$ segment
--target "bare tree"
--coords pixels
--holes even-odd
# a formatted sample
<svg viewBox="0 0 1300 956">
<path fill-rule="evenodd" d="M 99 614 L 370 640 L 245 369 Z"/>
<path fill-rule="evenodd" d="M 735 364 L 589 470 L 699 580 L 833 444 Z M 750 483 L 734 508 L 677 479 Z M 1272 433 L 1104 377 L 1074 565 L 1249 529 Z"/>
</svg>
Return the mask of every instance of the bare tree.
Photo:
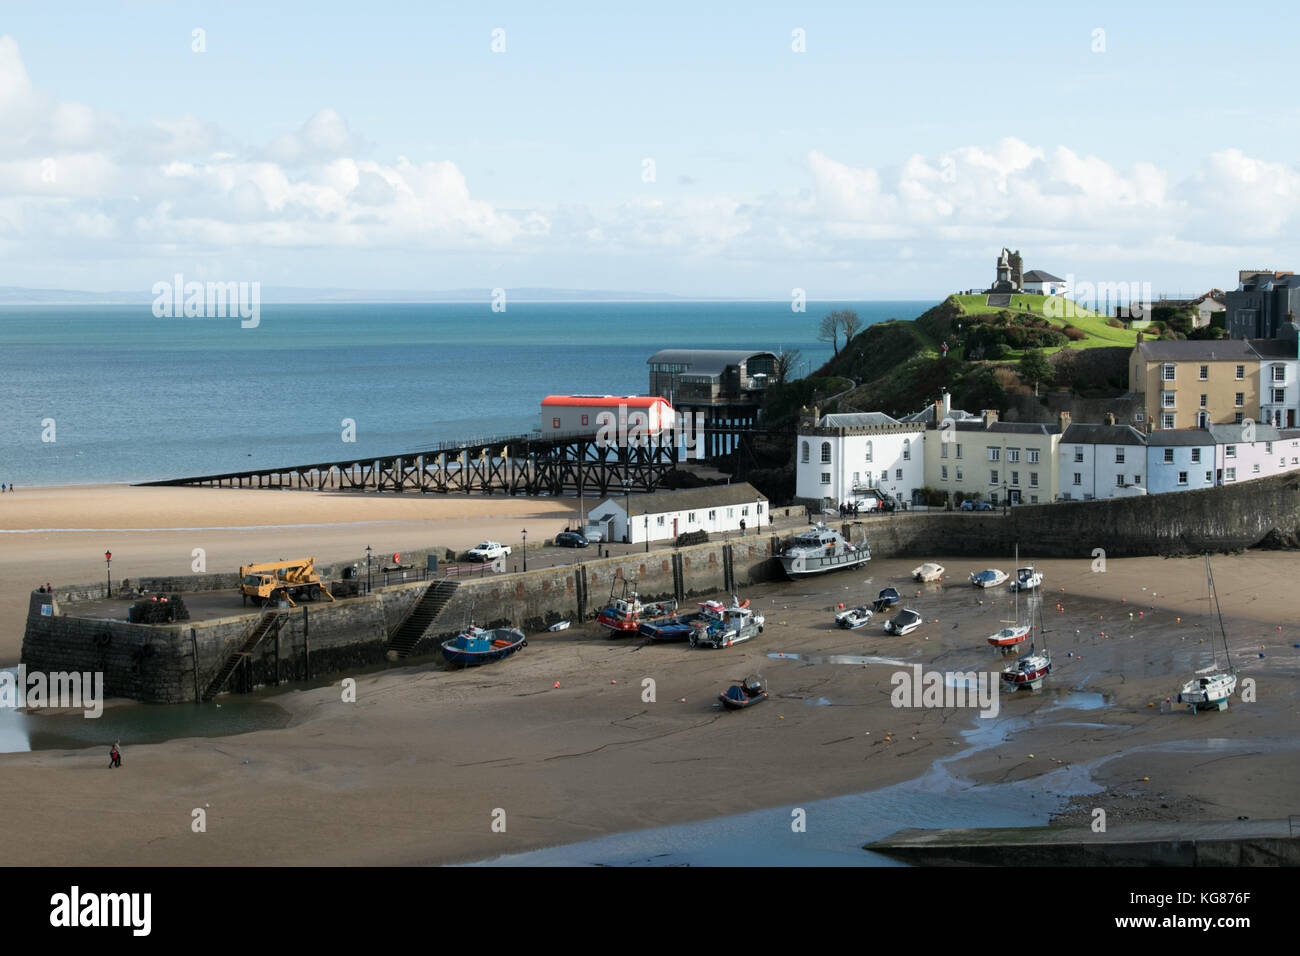
<svg viewBox="0 0 1300 956">
<path fill-rule="evenodd" d="M 774 368 L 775 380 L 777 384 L 784 384 L 792 378 L 795 369 L 801 359 L 801 351 L 796 348 L 791 350 L 782 350 L 776 353 Z"/>
<path fill-rule="evenodd" d="M 838 355 L 838 335 L 840 328 L 840 323 L 836 317 L 836 313 L 832 312 L 821 319 L 818 328 L 818 340 L 831 343 L 835 354 Z"/>
<path fill-rule="evenodd" d="M 833 311 L 831 315 L 835 318 L 840 329 L 844 332 L 846 345 L 862 328 L 862 322 L 854 310 L 845 309 Z"/>
</svg>

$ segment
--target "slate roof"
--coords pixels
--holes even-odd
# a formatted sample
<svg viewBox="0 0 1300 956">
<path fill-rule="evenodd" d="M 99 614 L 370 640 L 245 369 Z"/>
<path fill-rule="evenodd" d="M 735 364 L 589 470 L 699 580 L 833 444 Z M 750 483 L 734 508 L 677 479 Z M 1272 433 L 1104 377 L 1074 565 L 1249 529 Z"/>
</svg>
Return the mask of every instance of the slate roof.
<svg viewBox="0 0 1300 956">
<path fill-rule="evenodd" d="M 852 427 L 866 427 L 884 425 L 899 424 L 899 421 L 881 412 L 864 412 L 860 413 L 842 413 L 823 415 L 819 423 L 819 427 L 829 428 Z"/>
<path fill-rule="evenodd" d="M 1151 446 L 1207 446 L 1215 444 L 1214 437 L 1205 429 L 1168 429 L 1156 430 L 1146 436 L 1147 444 Z"/>
<path fill-rule="evenodd" d="M 1031 270 L 1022 276 L 1022 282 L 1064 282 L 1065 280 L 1050 273 L 1040 270 Z"/>
<path fill-rule="evenodd" d="M 1217 444 L 1235 444 L 1244 442 L 1242 435 L 1248 426 L 1244 424 L 1224 424 L 1222 425 L 1209 425 L 1208 430 Z M 1255 442 L 1278 441 L 1281 436 L 1277 428 L 1271 424 L 1255 423 Z"/>
<path fill-rule="evenodd" d="M 682 349 L 665 349 L 655 353 L 647 360 L 647 364 L 676 364 L 688 366 L 688 371 L 697 374 L 722 372 L 729 366 L 735 366 L 752 357 L 774 354 L 765 350 Z"/>
<path fill-rule="evenodd" d="M 740 483 L 628 495 L 628 507 L 630 515 L 638 516 L 749 504 L 768 500 L 764 495 L 747 482 Z M 623 507 L 623 495 L 612 495 L 604 501 Z"/>
<path fill-rule="evenodd" d="M 1146 440 L 1144 435 L 1129 425 L 1079 424 L 1070 424 L 1062 436 L 1062 443 L 1117 445 L 1144 445 Z"/>
<path fill-rule="evenodd" d="M 1256 360 L 1260 357 L 1247 340 L 1237 339 L 1208 340 L 1143 341 L 1136 346 L 1143 358 L 1149 361 L 1187 361 L 1210 362 L 1214 361 L 1235 362 Z"/>
</svg>

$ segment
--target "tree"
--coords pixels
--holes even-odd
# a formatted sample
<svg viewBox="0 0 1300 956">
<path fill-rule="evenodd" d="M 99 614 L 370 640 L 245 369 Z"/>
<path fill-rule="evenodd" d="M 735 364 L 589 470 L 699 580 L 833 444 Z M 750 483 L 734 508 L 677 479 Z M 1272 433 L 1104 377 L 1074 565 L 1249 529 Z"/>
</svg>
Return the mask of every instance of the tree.
<svg viewBox="0 0 1300 956">
<path fill-rule="evenodd" d="M 862 323 L 856 312 L 852 310 L 835 310 L 831 314 L 835 317 L 840 329 L 844 332 L 846 345 L 862 328 Z"/>
<path fill-rule="evenodd" d="M 774 376 L 777 384 L 784 384 L 792 378 L 795 370 L 801 358 L 801 351 L 797 349 L 777 351 L 774 366 Z"/>
<path fill-rule="evenodd" d="M 1053 381 L 1055 377 L 1055 371 L 1051 364 L 1040 349 L 1032 349 L 1024 352 L 1020 360 L 1018 371 L 1021 379 L 1034 387 L 1034 392 L 1037 397 L 1039 385 Z"/>
<path fill-rule="evenodd" d="M 838 356 L 838 334 L 840 326 L 834 312 L 821 318 L 818 327 L 818 341 L 829 342 L 833 345 L 834 354 Z"/>
</svg>

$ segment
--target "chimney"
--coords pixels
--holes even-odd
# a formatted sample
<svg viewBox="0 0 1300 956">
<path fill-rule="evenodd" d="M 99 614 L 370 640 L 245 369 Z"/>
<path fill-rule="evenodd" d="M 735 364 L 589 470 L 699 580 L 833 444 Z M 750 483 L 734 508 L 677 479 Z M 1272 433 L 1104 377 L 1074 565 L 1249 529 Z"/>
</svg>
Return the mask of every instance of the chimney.
<svg viewBox="0 0 1300 956">
<path fill-rule="evenodd" d="M 1142 331 L 1138 331 L 1136 340 L 1137 344 L 1141 344 L 1144 340 L 1144 335 Z"/>
<path fill-rule="evenodd" d="M 1062 435 L 1071 423 L 1071 414 L 1067 411 L 1061 411 L 1059 414 L 1059 425 Z"/>
<path fill-rule="evenodd" d="M 943 405 L 942 401 L 937 401 L 933 403 L 934 419 L 935 427 L 937 428 L 942 427 L 942 422 L 945 417 Z"/>
<path fill-rule="evenodd" d="M 990 409 L 984 409 L 983 412 L 984 422 L 984 426 L 986 429 L 998 420 L 998 414 L 996 410 Z"/>
<path fill-rule="evenodd" d="M 946 418 L 951 412 L 951 394 L 946 390 L 941 391 L 941 398 L 944 415 Z"/>
<path fill-rule="evenodd" d="M 1107 412 L 1104 417 L 1104 421 L 1106 425 L 1111 426 L 1115 425 L 1116 423 L 1115 415 L 1111 412 Z"/>
</svg>

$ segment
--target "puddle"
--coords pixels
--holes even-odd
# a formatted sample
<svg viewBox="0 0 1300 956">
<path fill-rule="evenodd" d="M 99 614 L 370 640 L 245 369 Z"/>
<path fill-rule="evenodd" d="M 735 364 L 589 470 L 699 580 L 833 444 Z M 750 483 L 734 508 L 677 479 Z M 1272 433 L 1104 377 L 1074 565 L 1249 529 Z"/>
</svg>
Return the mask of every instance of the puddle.
<svg viewBox="0 0 1300 956">
<path fill-rule="evenodd" d="M 905 666 L 905 662 L 897 659 L 877 656 L 863 655 L 816 655 L 782 652 L 770 652 L 766 656 L 771 659 L 799 661 L 812 664 L 828 663 L 833 664 L 844 664 L 862 666 L 873 664 L 900 666 Z"/>
<path fill-rule="evenodd" d="M 824 697 L 819 697 L 815 699 L 810 699 L 806 701 L 810 706 L 833 706 L 832 701 Z"/>
</svg>

